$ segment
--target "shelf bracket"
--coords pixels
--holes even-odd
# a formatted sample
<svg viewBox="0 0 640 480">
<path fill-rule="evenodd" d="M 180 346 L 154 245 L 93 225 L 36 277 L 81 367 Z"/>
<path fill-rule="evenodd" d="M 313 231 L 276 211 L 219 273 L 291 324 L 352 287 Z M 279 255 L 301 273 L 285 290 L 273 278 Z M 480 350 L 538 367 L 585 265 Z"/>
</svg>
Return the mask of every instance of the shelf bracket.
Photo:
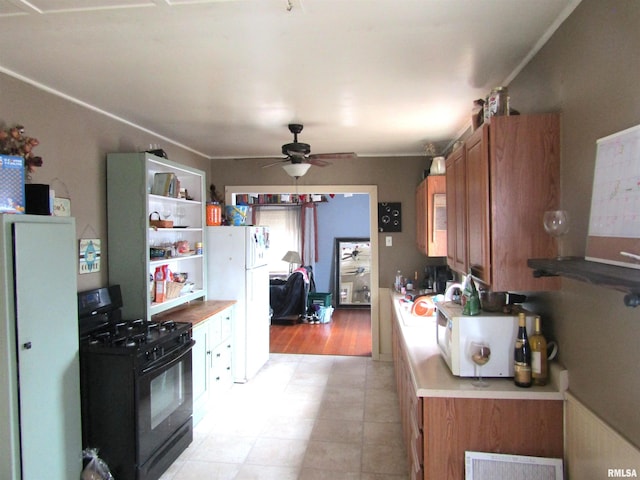
<svg viewBox="0 0 640 480">
<path fill-rule="evenodd" d="M 631 294 L 626 294 L 624 297 L 624 302 L 625 306 L 630 307 L 636 307 L 640 305 L 640 293 L 629 293 Z"/>
<path fill-rule="evenodd" d="M 534 278 L 549 277 L 556 277 L 560 275 L 553 273 L 540 269 L 537 269 L 532 272 Z"/>
<path fill-rule="evenodd" d="M 556 276 L 560 276 L 624 292 L 624 305 L 628 307 L 635 307 L 640 306 L 640 276 L 637 269 L 630 268 L 590 261 L 579 257 L 569 257 L 561 259 L 528 259 L 528 266 L 532 269 L 532 273 L 535 278 Z"/>
</svg>

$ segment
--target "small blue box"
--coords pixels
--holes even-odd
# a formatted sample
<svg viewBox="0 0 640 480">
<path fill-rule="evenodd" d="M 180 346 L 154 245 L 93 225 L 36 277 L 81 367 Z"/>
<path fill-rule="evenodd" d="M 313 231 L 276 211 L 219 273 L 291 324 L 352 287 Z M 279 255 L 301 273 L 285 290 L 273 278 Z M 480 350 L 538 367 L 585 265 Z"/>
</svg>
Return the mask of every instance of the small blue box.
<svg viewBox="0 0 640 480">
<path fill-rule="evenodd" d="M 319 306 L 319 309 L 317 313 L 318 318 L 320 323 L 323 324 L 329 323 L 331 321 L 332 313 L 334 309 L 330 305 L 329 307 Z"/>
<path fill-rule="evenodd" d="M 0 213 L 25 214 L 25 180 L 24 161 L 23 157 L 19 156 L 6 155 L 0 154 Z"/>
</svg>

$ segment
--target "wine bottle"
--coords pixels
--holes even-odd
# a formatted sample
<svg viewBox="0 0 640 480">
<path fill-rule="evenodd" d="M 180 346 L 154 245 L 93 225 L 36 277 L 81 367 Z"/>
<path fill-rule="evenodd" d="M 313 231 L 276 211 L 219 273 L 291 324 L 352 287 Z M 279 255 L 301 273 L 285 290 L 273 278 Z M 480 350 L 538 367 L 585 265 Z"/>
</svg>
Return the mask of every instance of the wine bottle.
<svg viewBox="0 0 640 480">
<path fill-rule="evenodd" d="M 526 325 L 526 318 L 524 313 L 519 313 L 519 326 L 514 351 L 514 381 L 516 386 L 521 387 L 530 387 L 532 384 L 531 350 L 527 334 Z"/>
<path fill-rule="evenodd" d="M 540 316 L 535 316 L 535 328 L 534 333 L 529 340 L 531 348 L 531 374 L 534 386 L 535 385 L 541 386 L 547 384 L 548 372 L 547 349 L 547 342 L 541 330 L 541 320 Z"/>
</svg>

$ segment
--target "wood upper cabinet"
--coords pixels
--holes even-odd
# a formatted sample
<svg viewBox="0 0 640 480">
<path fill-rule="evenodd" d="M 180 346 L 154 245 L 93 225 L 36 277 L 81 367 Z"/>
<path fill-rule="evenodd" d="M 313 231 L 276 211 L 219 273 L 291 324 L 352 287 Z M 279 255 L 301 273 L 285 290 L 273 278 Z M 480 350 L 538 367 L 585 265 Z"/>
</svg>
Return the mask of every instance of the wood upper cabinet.
<svg viewBox="0 0 640 480">
<path fill-rule="evenodd" d="M 446 191 L 446 181 L 443 175 L 437 176 L 428 176 L 420 183 L 416 189 L 416 241 L 418 249 L 427 256 L 434 256 L 441 257 L 447 255 L 447 232 L 445 224 L 446 217 L 441 216 L 446 210 L 446 205 L 435 205 L 439 198 L 435 195 L 444 195 Z"/>
<path fill-rule="evenodd" d="M 546 258 L 557 256 L 557 245 L 554 238 L 545 233 L 542 221 L 544 211 L 558 208 L 560 200 L 560 119 L 558 114 L 536 115 L 504 116 L 492 117 L 490 124 L 483 125 L 469 137 L 464 146 L 464 167 L 451 172 L 452 179 L 447 181 L 447 188 L 455 179 L 456 185 L 462 185 L 458 177 L 464 168 L 464 180 L 466 218 L 458 217 L 450 218 L 450 222 L 455 222 L 456 229 L 467 229 L 461 240 L 466 244 L 467 264 L 451 261 L 449 267 L 465 275 L 470 270 L 476 280 L 495 291 L 536 291 L 558 289 L 558 278 L 534 278 L 526 263 L 529 258 Z M 456 194 L 456 198 L 461 200 L 462 196 Z M 456 240 L 461 241 L 457 231 Z"/>
<path fill-rule="evenodd" d="M 467 246 L 468 264 L 465 274 L 471 268 L 474 276 L 487 284 L 491 284 L 490 227 L 490 203 L 488 143 L 488 128 L 480 128 L 475 131 L 465 144 L 466 168 L 467 216 L 466 226 L 467 230 Z"/>
<path fill-rule="evenodd" d="M 467 206 L 465 149 L 461 147 L 452 152 L 446 160 L 446 192 L 447 214 L 447 263 L 451 269 L 460 272 L 467 272 L 467 247 L 466 232 Z"/>
</svg>

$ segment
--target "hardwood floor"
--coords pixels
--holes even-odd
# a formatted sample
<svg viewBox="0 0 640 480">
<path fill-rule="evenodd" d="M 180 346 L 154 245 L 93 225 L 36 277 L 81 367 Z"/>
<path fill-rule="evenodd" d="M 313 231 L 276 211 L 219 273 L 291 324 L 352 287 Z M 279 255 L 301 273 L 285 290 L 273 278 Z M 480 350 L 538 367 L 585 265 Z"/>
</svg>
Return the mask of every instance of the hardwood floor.
<svg viewBox="0 0 640 480">
<path fill-rule="evenodd" d="M 331 321 L 325 324 L 312 324 L 279 322 L 270 325 L 270 353 L 308 354 L 359 356 L 371 356 L 372 348 L 370 309 L 341 309 L 334 309 Z"/>
</svg>

